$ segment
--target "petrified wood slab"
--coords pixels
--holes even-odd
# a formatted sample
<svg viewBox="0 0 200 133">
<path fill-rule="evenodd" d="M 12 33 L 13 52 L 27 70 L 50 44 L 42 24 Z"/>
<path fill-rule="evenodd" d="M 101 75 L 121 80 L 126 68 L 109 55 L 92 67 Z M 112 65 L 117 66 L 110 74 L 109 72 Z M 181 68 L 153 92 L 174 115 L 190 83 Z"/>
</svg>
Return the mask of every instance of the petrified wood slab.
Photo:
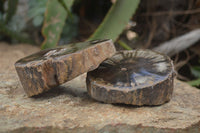
<svg viewBox="0 0 200 133">
<path fill-rule="evenodd" d="M 117 53 L 112 57 L 108 59 L 101 63 L 99 67 L 93 71 L 89 72 L 87 75 L 87 87 L 89 95 L 96 100 L 101 101 L 108 103 L 122 103 L 136 105 L 159 105 L 169 101 L 172 95 L 173 88 L 174 70 L 172 62 L 167 56 L 154 52 L 150 50 L 135 50 L 131 51 L 121 51 Z"/>
<path fill-rule="evenodd" d="M 60 47 L 54 49 L 50 49 L 44 50 L 24 58 L 16 62 L 15 66 L 19 77 L 23 87 L 28 96 L 31 96 L 39 94 L 61 84 L 74 78 L 86 72 L 93 70 L 99 66 L 99 64 L 107 58 L 112 56 L 116 52 L 112 40 L 101 40 L 97 41 L 94 41 L 82 43 L 72 44 Z"/>
</svg>

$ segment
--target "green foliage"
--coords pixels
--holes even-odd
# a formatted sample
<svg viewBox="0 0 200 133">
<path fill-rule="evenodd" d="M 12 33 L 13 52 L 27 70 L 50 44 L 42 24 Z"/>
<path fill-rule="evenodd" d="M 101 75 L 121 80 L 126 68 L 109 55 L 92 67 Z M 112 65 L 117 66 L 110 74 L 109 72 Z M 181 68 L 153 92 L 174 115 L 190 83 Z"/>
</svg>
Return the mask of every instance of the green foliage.
<svg viewBox="0 0 200 133">
<path fill-rule="evenodd" d="M 89 39 L 90 40 L 100 39 L 104 39 L 106 38 L 111 39 L 114 41 L 116 40 L 121 33 L 124 28 L 127 24 L 129 20 L 136 10 L 140 1 L 141 0 L 117 0 L 115 4 L 113 4 L 111 8 L 107 14 L 103 21 L 94 33 Z"/>
<path fill-rule="evenodd" d="M 78 35 L 78 24 L 79 20 L 78 16 L 74 15 L 76 14 L 71 14 L 72 18 L 67 19 L 65 24 L 63 28 L 63 31 L 61 35 L 61 42 L 66 43 L 64 44 L 70 43 L 71 40 Z"/>
<path fill-rule="evenodd" d="M 194 66 L 190 68 L 192 75 L 193 75 L 198 79 L 190 81 L 188 83 L 193 86 L 198 86 L 196 87 L 200 86 L 200 66 Z"/>
<path fill-rule="evenodd" d="M 0 22 L 0 33 L 6 36 L 8 36 L 19 41 L 20 42 L 28 43 L 32 44 L 33 42 L 26 37 L 21 35 L 14 31 L 13 31 L 6 27 L 6 25 L 4 23 Z"/>
<path fill-rule="evenodd" d="M 5 8 L 6 2 L 5 0 L 0 0 L 0 34 L 1 34 L 0 38 L 7 37 L 11 38 L 10 40 L 14 41 L 17 40 L 19 42 L 32 43 L 27 36 L 25 36 L 21 33 L 19 32 L 24 28 L 24 24 L 21 18 L 17 18 L 15 15 L 17 9 L 18 1 L 19 0 L 7 0 L 7 9 Z"/>
<path fill-rule="evenodd" d="M 8 0 L 8 7 L 5 20 L 6 25 L 11 19 L 14 15 L 16 11 L 18 2 L 18 0 Z"/>
<path fill-rule="evenodd" d="M 34 17 L 33 21 L 33 25 L 36 27 L 40 26 L 42 24 L 44 17 L 41 15 L 37 15 L 39 16 Z"/>
<path fill-rule="evenodd" d="M 200 78 L 200 66 L 195 66 L 191 67 L 191 72 L 195 77 Z"/>
<path fill-rule="evenodd" d="M 67 12 L 70 18 L 71 17 L 72 19 L 72 15 L 69 9 L 65 3 L 65 1 L 63 0 L 58 0 L 59 2 Z"/>
<path fill-rule="evenodd" d="M 69 32 L 73 33 L 73 31 L 69 30 L 72 28 L 70 28 L 73 24 L 74 22 L 76 25 L 76 21 L 73 17 L 72 19 L 73 23 L 69 21 L 67 22 L 69 27 L 68 29 L 64 24 L 65 20 L 67 17 L 67 15 L 71 15 L 70 11 L 69 10 L 72 4 L 73 0 L 57 0 L 59 1 L 53 0 L 49 0 L 47 6 L 45 17 L 45 23 L 44 21 L 42 32 L 45 38 L 45 39 L 42 45 L 42 49 L 55 47 L 58 42 L 63 28 L 64 28 L 64 34 L 62 35 L 66 35 L 70 36 L 65 39 L 67 40 L 71 38 Z M 115 4 L 113 4 L 103 21 L 94 33 L 89 39 L 90 40 L 101 39 L 105 39 L 107 38 L 112 39 L 115 41 L 123 30 L 126 25 L 138 6 L 139 2 L 139 0 L 117 0 Z M 119 42 L 121 45 L 125 46 L 123 42 Z M 71 36 L 75 36 L 77 34 L 76 33 L 72 34 L 71 35 Z M 128 49 L 132 49 L 131 48 L 126 45 L 127 50 Z M 74 25 L 75 31 L 76 29 Z M 53 21 L 58 20 L 55 22 Z"/>
<path fill-rule="evenodd" d="M 42 33 L 44 37 L 44 43 L 43 41 L 41 49 L 51 48 L 56 46 L 59 40 L 61 33 L 63 29 L 64 24 L 68 14 L 67 13 L 67 12 L 61 3 L 57 0 L 48 0 L 46 8 L 45 16 L 45 20 L 42 29 Z M 73 0 L 62 0 L 66 6 L 70 9 L 71 5 L 72 7 Z"/>
<path fill-rule="evenodd" d="M 127 50 L 132 50 L 132 48 L 122 41 L 120 40 L 119 39 L 118 43 L 120 46 Z"/>
<path fill-rule="evenodd" d="M 32 22 L 35 27 L 40 27 L 43 23 L 42 29 L 42 33 L 44 40 L 41 47 L 42 49 L 55 47 L 60 39 L 66 43 L 70 42 L 78 33 L 78 21 L 79 21 L 78 17 L 73 14 L 70 10 L 74 1 L 77 2 L 82 0 L 29 0 L 28 2 L 29 6 L 29 10 L 27 14 L 28 18 L 28 22 Z M 105 38 L 113 39 L 114 42 L 121 33 L 131 17 L 134 13 L 138 5 L 140 0 L 117 0 L 112 6 L 103 21 L 96 30 L 91 36 L 88 40 L 101 39 L 107 39 Z M 23 31 L 27 23 L 22 19 L 20 17 L 16 17 L 15 13 L 17 9 L 18 0 L 0 0 L 0 32 L 2 36 L 0 38 L 3 38 L 4 36 L 9 37 L 20 42 L 26 42 L 31 43 L 27 36 L 23 36 Z M 132 49 L 122 41 L 118 41 L 119 44 L 126 49 Z M 5 11 L 5 3 L 7 3 L 7 7 Z"/>
<path fill-rule="evenodd" d="M 33 25 L 36 27 L 40 26 L 41 25 L 42 25 L 44 18 L 44 13 L 46 9 L 46 6 L 47 0 L 29 0 L 29 8 L 28 15 L 29 19 L 32 19 Z"/>
<path fill-rule="evenodd" d="M 0 14 L 3 14 L 4 12 L 4 6 L 5 0 L 0 0 Z M 0 17 L 0 19 L 1 19 L 1 18 Z"/>
<path fill-rule="evenodd" d="M 198 78 L 198 79 L 187 82 L 192 86 L 197 86 L 195 87 L 200 86 L 200 78 Z"/>
</svg>

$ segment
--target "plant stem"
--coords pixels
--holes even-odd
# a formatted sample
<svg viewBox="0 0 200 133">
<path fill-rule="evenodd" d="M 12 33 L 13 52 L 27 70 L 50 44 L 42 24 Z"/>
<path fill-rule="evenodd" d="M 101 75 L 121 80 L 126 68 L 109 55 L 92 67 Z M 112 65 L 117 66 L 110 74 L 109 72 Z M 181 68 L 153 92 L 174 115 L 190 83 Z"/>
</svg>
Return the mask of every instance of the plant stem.
<svg viewBox="0 0 200 133">
<path fill-rule="evenodd" d="M 122 41 L 120 40 L 119 39 L 118 43 L 120 46 L 127 50 L 132 50 L 132 48 Z"/>
</svg>

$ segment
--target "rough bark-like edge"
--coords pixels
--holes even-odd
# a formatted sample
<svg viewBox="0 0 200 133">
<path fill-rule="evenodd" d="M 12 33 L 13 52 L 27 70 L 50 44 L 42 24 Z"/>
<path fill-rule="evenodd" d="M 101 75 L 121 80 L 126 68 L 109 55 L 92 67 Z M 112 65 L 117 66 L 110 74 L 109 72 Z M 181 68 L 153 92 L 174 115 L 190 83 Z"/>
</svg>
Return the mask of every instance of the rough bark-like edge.
<svg viewBox="0 0 200 133">
<path fill-rule="evenodd" d="M 82 50 L 76 52 L 71 54 L 49 59 L 43 62 L 40 62 L 34 65 L 24 65 L 23 63 L 17 62 L 15 63 L 15 67 L 22 85 L 26 93 L 29 97 L 39 94 L 57 86 L 74 78 L 86 72 L 93 70 L 97 68 L 101 62 L 110 57 L 116 52 L 114 44 L 113 45 L 112 40 L 108 40 L 108 41 L 99 43 Z M 87 64 L 85 65 L 81 65 L 83 63 Z M 81 64 L 77 65 L 79 63 Z"/>
</svg>

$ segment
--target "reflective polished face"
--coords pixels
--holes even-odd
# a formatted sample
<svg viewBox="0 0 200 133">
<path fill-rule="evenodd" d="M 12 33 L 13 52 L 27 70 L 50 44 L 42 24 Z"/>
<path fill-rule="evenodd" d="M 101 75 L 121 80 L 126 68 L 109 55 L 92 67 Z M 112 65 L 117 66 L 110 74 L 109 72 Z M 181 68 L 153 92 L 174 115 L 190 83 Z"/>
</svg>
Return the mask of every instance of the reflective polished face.
<svg viewBox="0 0 200 133">
<path fill-rule="evenodd" d="M 18 61 L 18 62 L 22 63 L 26 63 L 31 61 L 46 60 L 46 59 L 51 57 L 53 58 L 68 54 L 73 53 L 86 48 L 99 43 L 104 42 L 109 40 L 107 39 L 105 40 L 98 40 L 86 42 L 79 43 L 75 43 L 66 45 L 60 46 L 56 48 L 43 50 L 41 51 L 26 57 Z"/>
<path fill-rule="evenodd" d="M 132 51 L 128 51 L 120 52 L 115 55 L 111 58 L 106 60 L 102 63 L 101 63 L 100 67 L 92 72 L 91 71 L 92 76 L 105 82 L 105 83 L 113 85 L 113 87 L 124 88 L 128 88 L 133 89 L 142 88 L 146 86 L 150 86 L 165 79 L 171 71 L 172 67 L 171 62 L 168 57 L 165 56 L 151 51 L 149 50 L 136 50 Z"/>
</svg>

